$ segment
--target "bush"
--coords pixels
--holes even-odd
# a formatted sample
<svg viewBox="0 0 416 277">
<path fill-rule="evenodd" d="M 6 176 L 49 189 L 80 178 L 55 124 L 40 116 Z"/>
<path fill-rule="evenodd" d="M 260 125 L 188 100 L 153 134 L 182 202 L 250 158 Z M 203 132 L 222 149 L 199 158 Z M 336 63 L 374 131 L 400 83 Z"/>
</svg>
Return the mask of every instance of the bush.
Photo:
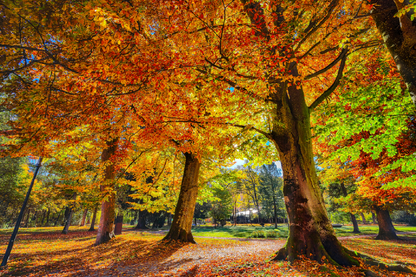
<svg viewBox="0 0 416 277">
<path fill-rule="evenodd" d="M 269 238 L 276 238 L 280 237 L 279 232 L 272 230 L 273 231 L 269 231 L 266 233 L 266 237 Z"/>
<path fill-rule="evenodd" d="M 265 238 L 266 236 L 265 232 L 261 230 L 257 231 L 253 231 L 250 237 L 257 238 Z"/>
</svg>

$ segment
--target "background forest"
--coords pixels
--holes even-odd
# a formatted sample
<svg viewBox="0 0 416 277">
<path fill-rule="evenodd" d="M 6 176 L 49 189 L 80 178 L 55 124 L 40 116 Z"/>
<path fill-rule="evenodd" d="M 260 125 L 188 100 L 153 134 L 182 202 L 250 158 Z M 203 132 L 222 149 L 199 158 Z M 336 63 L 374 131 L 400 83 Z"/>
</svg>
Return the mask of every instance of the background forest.
<svg viewBox="0 0 416 277">
<path fill-rule="evenodd" d="M 195 243 L 194 234 L 198 225 L 212 224 L 216 227 L 243 224 L 267 226 L 287 225 L 287 243 L 275 251 L 273 260 L 298 261 L 304 257 L 317 262 L 327 261 L 335 266 L 358 267 L 360 255 L 343 246 L 335 231 L 343 224 L 351 224 L 353 233 L 360 233 L 360 224 L 378 224 L 377 240 L 398 240 L 397 231 L 392 222 L 415 225 L 416 137 L 416 39 L 415 2 L 386 0 L 259 1 L 255 0 L 133 0 L 123 1 L 101 0 L 67 0 L 11 1 L 0 1 L 0 226 L 10 229 L 18 220 L 25 227 L 62 226 L 62 233 L 67 235 L 73 225 L 89 225 L 91 231 L 97 230 L 94 246 L 111 243 L 123 222 L 139 230 L 165 228 L 163 243 Z M 30 182 L 36 176 L 33 191 L 24 213 L 17 217 Z M 244 165 L 233 166 L 237 160 L 247 161 Z"/>
</svg>

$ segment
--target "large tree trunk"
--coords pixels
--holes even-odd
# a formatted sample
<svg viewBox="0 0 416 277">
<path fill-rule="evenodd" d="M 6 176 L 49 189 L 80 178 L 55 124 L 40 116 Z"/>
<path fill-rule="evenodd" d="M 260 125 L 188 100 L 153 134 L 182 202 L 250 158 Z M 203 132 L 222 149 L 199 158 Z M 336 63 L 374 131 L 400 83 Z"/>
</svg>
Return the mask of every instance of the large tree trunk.
<svg viewBox="0 0 416 277">
<path fill-rule="evenodd" d="M 107 242 L 114 237 L 114 223 L 116 214 L 115 211 L 115 193 L 114 188 L 115 172 L 115 168 L 114 164 L 109 160 L 114 154 L 117 148 L 117 143 L 118 139 L 116 138 L 107 142 L 107 148 L 102 152 L 101 159 L 103 164 L 105 164 L 105 169 L 104 184 L 100 185 L 100 189 L 104 197 L 101 206 L 101 216 L 96 239 L 95 245 L 98 245 Z"/>
<path fill-rule="evenodd" d="M 357 221 L 355 215 L 350 212 L 350 216 L 353 226 L 353 233 L 360 233 Z M 343 195 L 345 198 L 348 194 L 345 186 L 344 183 L 341 183 L 340 186 L 341 186 L 341 190 L 343 194 Z"/>
<path fill-rule="evenodd" d="M 185 165 L 181 188 L 172 224 L 168 233 L 163 240 L 176 240 L 195 243 L 191 231 L 192 223 L 198 192 L 198 181 L 199 171 L 201 163 L 192 153 L 184 153 L 185 157 Z"/>
<path fill-rule="evenodd" d="M 405 82 L 409 90 L 413 102 L 416 107 L 416 20 L 411 21 L 407 13 L 399 18 L 395 16 L 400 8 L 406 5 L 406 1 L 380 0 L 375 0 L 370 3 L 375 7 L 373 8 L 372 15 L 378 29 L 381 34 L 386 45 L 396 64 L 398 70 Z"/>
<path fill-rule="evenodd" d="M 97 211 L 97 205 L 94 209 L 92 216 L 91 223 L 90 227 L 88 231 L 95 231 L 94 227 L 96 219 Z"/>
<path fill-rule="evenodd" d="M 274 143 L 278 151 L 283 170 L 284 182 L 283 192 L 289 220 L 289 237 L 285 247 L 277 253 L 276 259 L 286 259 L 293 261 L 302 255 L 314 260 L 321 261 L 322 257 L 326 257 L 331 263 L 342 265 L 358 265 L 359 263 L 346 252 L 336 237 L 325 208 L 315 169 L 314 156 L 312 150 L 309 109 L 306 104 L 302 89 L 293 84 L 281 84 L 275 89 L 279 92 L 273 94 L 276 109 L 275 120 L 272 131 L 268 136 Z M 296 64 L 291 64 L 292 74 L 298 76 Z"/>
<path fill-rule="evenodd" d="M 83 215 L 80 223 L 80 226 L 85 226 L 86 216 L 87 218 L 88 209 L 84 209 Z"/>
<path fill-rule="evenodd" d="M 378 235 L 375 239 L 382 240 L 395 240 L 399 239 L 397 235 L 396 234 L 394 227 L 392 223 L 390 215 L 388 210 L 384 209 L 381 207 L 376 206 L 375 208 L 379 227 L 379 231 Z"/>
<path fill-rule="evenodd" d="M 138 222 L 135 228 L 136 229 L 140 230 L 141 229 L 149 229 L 146 226 L 146 219 L 148 214 L 149 214 L 147 210 L 140 210 L 138 213 Z"/>
</svg>

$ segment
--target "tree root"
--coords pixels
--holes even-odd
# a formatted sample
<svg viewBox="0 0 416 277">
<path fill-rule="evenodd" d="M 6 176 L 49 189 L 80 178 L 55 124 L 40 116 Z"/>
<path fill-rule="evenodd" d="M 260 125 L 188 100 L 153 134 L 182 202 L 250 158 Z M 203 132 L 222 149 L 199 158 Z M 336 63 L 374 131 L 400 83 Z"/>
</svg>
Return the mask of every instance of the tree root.
<svg viewBox="0 0 416 277">
<path fill-rule="evenodd" d="M 357 257 L 362 258 L 363 261 L 368 265 L 374 266 L 378 266 L 379 268 L 388 270 L 389 271 L 393 271 L 406 273 L 415 274 L 411 269 L 405 266 L 398 264 L 391 264 L 391 265 L 383 263 L 367 255 L 360 253 L 356 251 L 352 251 L 344 247 L 344 250 L 351 255 Z"/>
<path fill-rule="evenodd" d="M 272 261 L 279 261 L 286 260 L 286 259 L 288 255 L 288 251 L 287 253 L 286 247 L 282 247 L 284 248 L 281 248 L 271 260 Z"/>
</svg>

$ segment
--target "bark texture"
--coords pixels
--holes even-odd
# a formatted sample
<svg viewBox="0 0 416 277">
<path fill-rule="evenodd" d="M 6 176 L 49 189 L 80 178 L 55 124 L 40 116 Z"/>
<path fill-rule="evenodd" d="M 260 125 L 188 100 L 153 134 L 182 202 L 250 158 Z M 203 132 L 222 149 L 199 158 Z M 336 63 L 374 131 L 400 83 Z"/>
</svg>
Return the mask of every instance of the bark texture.
<svg viewBox="0 0 416 277">
<path fill-rule="evenodd" d="M 114 154 L 117 148 L 117 143 L 118 139 L 114 139 L 107 142 L 107 148 L 102 152 L 101 159 L 103 164 L 105 164 L 105 173 L 104 184 L 100 185 L 100 189 L 103 194 L 103 199 L 101 205 L 101 216 L 96 239 L 95 245 L 98 245 L 107 242 L 114 237 L 114 223 L 116 214 L 115 211 L 115 194 L 114 189 L 115 169 L 114 164 L 109 160 Z"/>
<path fill-rule="evenodd" d="M 399 71 L 409 90 L 413 102 L 416 107 L 416 20 L 411 21 L 409 16 L 406 14 L 400 17 L 395 17 L 399 9 L 406 5 L 405 0 L 404 2 L 389 0 L 376 0 L 371 2 L 374 6 L 372 13 L 372 15 L 377 27 L 383 38 L 385 44 L 393 58 Z"/>
<path fill-rule="evenodd" d="M 146 219 L 148 214 L 149 214 L 147 210 L 143 210 L 138 212 L 138 222 L 135 228 L 136 229 L 149 229 L 146 226 Z"/>
<path fill-rule="evenodd" d="M 192 153 L 184 153 L 185 157 L 185 167 L 179 197 L 174 216 L 169 232 L 165 237 L 164 240 L 176 240 L 184 242 L 190 242 L 195 243 L 191 231 L 198 190 L 198 181 L 199 171 L 201 163 Z"/>
<path fill-rule="evenodd" d="M 287 259 L 292 261 L 303 255 L 314 260 L 321 261 L 322 257 L 326 257 L 331 263 L 349 266 L 359 264 L 344 249 L 336 237 L 327 213 L 319 186 L 313 158 L 309 109 L 305 101 L 303 90 L 299 87 L 285 83 L 280 85 L 281 93 L 274 94 L 274 101 L 276 105 L 275 121 L 269 138 L 273 141 L 278 151 L 283 170 L 284 184 L 283 189 L 286 207 L 289 219 L 289 236 L 286 246 L 277 253 L 276 259 Z M 291 64 L 292 74 L 298 76 L 296 64 Z"/>
<path fill-rule="evenodd" d="M 397 235 L 396 234 L 394 227 L 392 223 L 390 215 L 388 210 L 382 208 L 377 206 L 375 209 L 376 211 L 377 219 L 379 227 L 379 231 L 378 235 L 375 239 L 382 240 L 395 240 L 399 239 Z"/>
</svg>

